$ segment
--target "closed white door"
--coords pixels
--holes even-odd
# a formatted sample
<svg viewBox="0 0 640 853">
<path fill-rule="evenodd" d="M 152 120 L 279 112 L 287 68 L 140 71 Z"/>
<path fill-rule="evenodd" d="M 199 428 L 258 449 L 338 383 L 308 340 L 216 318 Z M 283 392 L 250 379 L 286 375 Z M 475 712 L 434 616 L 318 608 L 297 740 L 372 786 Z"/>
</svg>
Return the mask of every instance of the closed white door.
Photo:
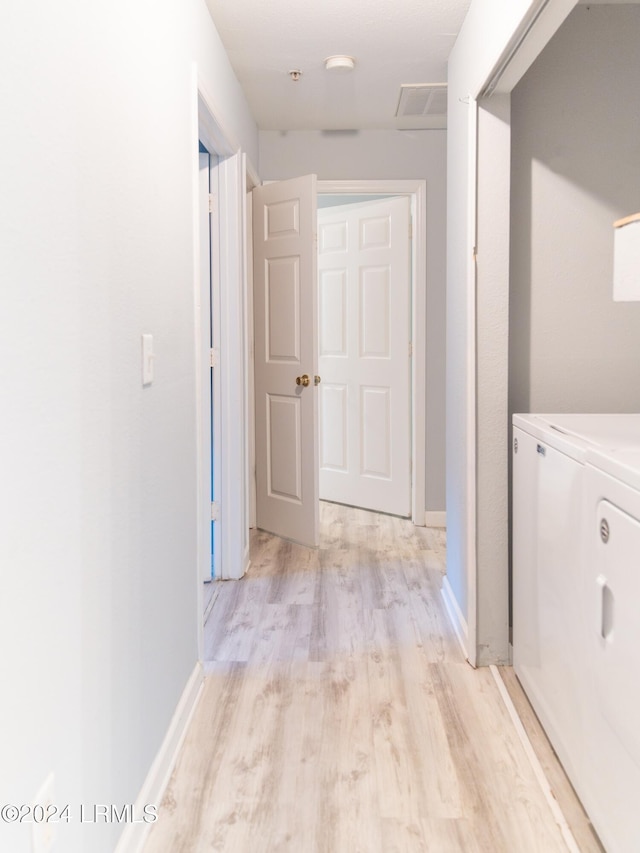
<svg viewBox="0 0 640 853">
<path fill-rule="evenodd" d="M 314 380 L 317 369 L 317 266 L 316 243 L 316 177 L 312 175 L 287 181 L 268 184 L 253 190 L 255 379 L 256 467 L 256 521 L 259 528 L 310 546 L 317 546 L 319 526 L 318 488 L 317 390 Z"/>
<path fill-rule="evenodd" d="M 319 371 L 322 377 L 320 400 L 320 499 L 408 517 L 411 509 L 410 344 L 410 219 L 409 198 L 399 197 L 319 210 L 318 221 Z"/>
</svg>

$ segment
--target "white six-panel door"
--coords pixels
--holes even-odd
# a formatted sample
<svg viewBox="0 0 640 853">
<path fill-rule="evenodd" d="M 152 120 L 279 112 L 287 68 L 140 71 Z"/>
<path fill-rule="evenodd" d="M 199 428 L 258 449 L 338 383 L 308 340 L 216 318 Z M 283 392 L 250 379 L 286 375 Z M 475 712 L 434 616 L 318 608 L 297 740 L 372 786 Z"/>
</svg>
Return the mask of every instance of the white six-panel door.
<svg viewBox="0 0 640 853">
<path fill-rule="evenodd" d="M 318 490 L 317 390 L 314 380 L 317 369 L 317 280 L 316 231 L 316 177 L 312 175 L 258 187 L 253 192 L 256 464 L 256 519 L 258 527 L 309 546 L 317 546 L 319 525 Z M 296 383 L 303 375 L 309 378 L 308 385 Z"/>
<path fill-rule="evenodd" d="M 322 379 L 320 399 L 320 498 L 402 516 L 411 515 L 410 283 L 410 219 L 409 198 L 399 197 L 318 211 L 319 369 Z"/>
</svg>

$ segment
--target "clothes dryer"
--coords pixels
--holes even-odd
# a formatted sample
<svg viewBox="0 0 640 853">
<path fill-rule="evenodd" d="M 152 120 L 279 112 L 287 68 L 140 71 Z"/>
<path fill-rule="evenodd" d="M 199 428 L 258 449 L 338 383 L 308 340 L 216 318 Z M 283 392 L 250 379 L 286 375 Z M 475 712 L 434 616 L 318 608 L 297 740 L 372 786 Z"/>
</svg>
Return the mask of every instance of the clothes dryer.
<svg viewBox="0 0 640 853">
<path fill-rule="evenodd" d="M 587 558 L 584 591 L 588 617 L 587 650 L 589 680 L 585 719 L 585 759 L 583 763 L 583 802 L 608 853 L 636 853 L 640 848 L 640 715 L 640 451 L 628 449 L 590 450 L 586 458 L 586 500 Z"/>
<path fill-rule="evenodd" d="M 586 506 L 586 462 L 590 454 L 615 448 L 640 450 L 640 414 L 574 414 L 540 415 L 514 415 L 513 446 L 512 556 L 513 626 L 513 667 L 573 784 L 591 814 L 587 766 L 588 732 L 595 727 L 588 708 L 593 699 L 593 653 L 589 651 L 589 636 L 594 618 L 585 579 L 590 559 Z"/>
</svg>

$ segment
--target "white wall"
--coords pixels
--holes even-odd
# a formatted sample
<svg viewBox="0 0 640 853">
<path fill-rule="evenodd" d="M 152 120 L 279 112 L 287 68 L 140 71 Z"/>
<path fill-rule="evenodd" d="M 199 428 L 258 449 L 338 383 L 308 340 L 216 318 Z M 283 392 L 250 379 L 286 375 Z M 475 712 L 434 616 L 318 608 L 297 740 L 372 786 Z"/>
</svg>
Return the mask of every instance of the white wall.
<svg viewBox="0 0 640 853">
<path fill-rule="evenodd" d="M 509 265 L 509 171 L 503 167 L 510 161 L 510 96 L 494 94 L 491 98 L 483 99 L 478 114 L 478 153 L 476 347 L 476 370 L 478 394 L 476 412 L 477 559 L 479 571 L 483 572 L 476 589 L 478 638 L 477 663 L 509 662 L 508 517 L 508 398 L 506 377 L 509 335 L 508 291 Z"/>
<path fill-rule="evenodd" d="M 445 506 L 445 470 L 444 459 L 445 437 L 445 290 L 446 130 L 416 131 L 369 130 L 365 131 L 260 131 L 260 173 L 264 180 L 284 179 L 313 172 L 322 180 L 407 179 L 425 179 L 427 184 L 427 299 L 425 328 L 426 340 L 426 511 L 443 511 Z"/>
<path fill-rule="evenodd" d="M 613 221 L 640 208 L 640 6 L 577 6 L 512 94 L 512 267 L 510 395 L 511 411 L 640 411 L 640 305 L 612 302 Z"/>
<path fill-rule="evenodd" d="M 0 102 L 3 116 L 0 209 L 0 387 L 2 403 L 0 454 L 0 629 L 2 701 L 0 705 L 0 802 L 30 803 L 49 771 L 55 771 L 56 803 L 70 803 L 72 823 L 59 825 L 57 849 L 75 853 L 112 851 L 122 826 L 78 825 L 79 804 L 134 802 L 197 657 L 195 415 L 192 177 L 193 161 L 191 73 L 194 58 L 226 126 L 257 162 L 257 132 L 202 0 L 117 0 L 104 7 L 78 0 L 16 2 L 5 4 L 0 35 Z M 140 335 L 154 334 L 156 379 L 152 387 L 141 387 Z M 0 850 L 30 851 L 29 826 L 0 824 Z"/>
<path fill-rule="evenodd" d="M 486 323 L 477 313 L 476 294 L 491 290 L 485 309 L 493 297 L 504 308 L 502 293 L 508 293 L 508 275 L 499 276 L 493 263 L 487 277 L 479 266 L 476 272 L 473 255 L 477 237 L 476 212 L 489 212 L 493 201 L 478 198 L 480 185 L 484 194 L 493 195 L 492 182 L 484 180 L 483 169 L 495 170 L 494 177 L 499 178 L 499 166 L 489 158 L 477 159 L 477 126 L 480 133 L 497 131 L 495 123 L 477 124 L 474 117 L 474 102 L 517 39 L 518 32 L 538 4 L 533 0 L 473 0 L 450 58 L 448 73 L 447 220 L 447 483 L 447 571 L 449 583 L 470 630 L 470 659 L 482 663 L 501 662 L 506 645 L 504 605 L 496 606 L 493 598 L 497 592 L 504 603 L 508 580 L 506 523 L 495 524 L 494 511 L 503 517 L 507 483 L 491 477 L 487 488 L 479 489 L 478 464 L 484 464 L 478 453 L 479 442 L 490 432 L 493 423 L 506 412 L 507 358 L 497 359 L 484 325 L 476 336 L 478 322 Z M 551 0 L 534 33 L 518 54 L 531 63 L 549 35 L 565 17 L 575 0 Z M 499 239 L 508 241 L 508 218 L 500 215 L 488 231 L 494 246 Z M 478 549 L 492 529 L 501 531 L 500 560 L 495 560 L 496 548 Z M 494 368 L 478 374 L 478 355 Z M 515 62 L 508 68 L 512 86 L 516 81 Z M 496 444 L 485 458 L 486 463 L 500 450 Z M 509 161 L 502 158 L 502 169 L 508 173 Z M 480 265 L 483 248 L 478 245 Z M 527 69 L 518 67 L 518 75 Z"/>
</svg>

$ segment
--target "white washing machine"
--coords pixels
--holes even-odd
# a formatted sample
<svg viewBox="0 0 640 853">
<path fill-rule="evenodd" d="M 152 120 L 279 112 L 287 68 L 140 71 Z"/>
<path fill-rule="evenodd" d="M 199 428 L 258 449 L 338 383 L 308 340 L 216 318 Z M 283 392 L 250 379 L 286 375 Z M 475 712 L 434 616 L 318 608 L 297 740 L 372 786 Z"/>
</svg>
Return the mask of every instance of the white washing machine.
<svg viewBox="0 0 640 853">
<path fill-rule="evenodd" d="M 587 559 L 584 592 L 588 616 L 587 651 L 589 680 L 585 722 L 585 746 L 583 802 L 608 853 L 637 853 L 640 849 L 640 450 L 622 449 L 589 451 L 586 461 L 586 493 Z"/>
<path fill-rule="evenodd" d="M 563 765 L 603 839 L 611 807 L 597 805 L 598 794 L 591 795 L 596 763 L 590 742 L 598 726 L 598 716 L 593 713 L 595 683 L 594 668 L 594 604 L 587 580 L 593 556 L 593 540 L 588 537 L 587 486 L 588 459 L 613 449 L 625 454 L 635 447 L 640 455 L 640 414 L 625 415 L 575 414 L 543 415 L 514 415 L 513 462 L 513 666 Z M 640 851 L 640 844 L 633 848 L 610 846 L 613 851 Z M 601 777 L 598 786 L 606 784 Z"/>
</svg>

